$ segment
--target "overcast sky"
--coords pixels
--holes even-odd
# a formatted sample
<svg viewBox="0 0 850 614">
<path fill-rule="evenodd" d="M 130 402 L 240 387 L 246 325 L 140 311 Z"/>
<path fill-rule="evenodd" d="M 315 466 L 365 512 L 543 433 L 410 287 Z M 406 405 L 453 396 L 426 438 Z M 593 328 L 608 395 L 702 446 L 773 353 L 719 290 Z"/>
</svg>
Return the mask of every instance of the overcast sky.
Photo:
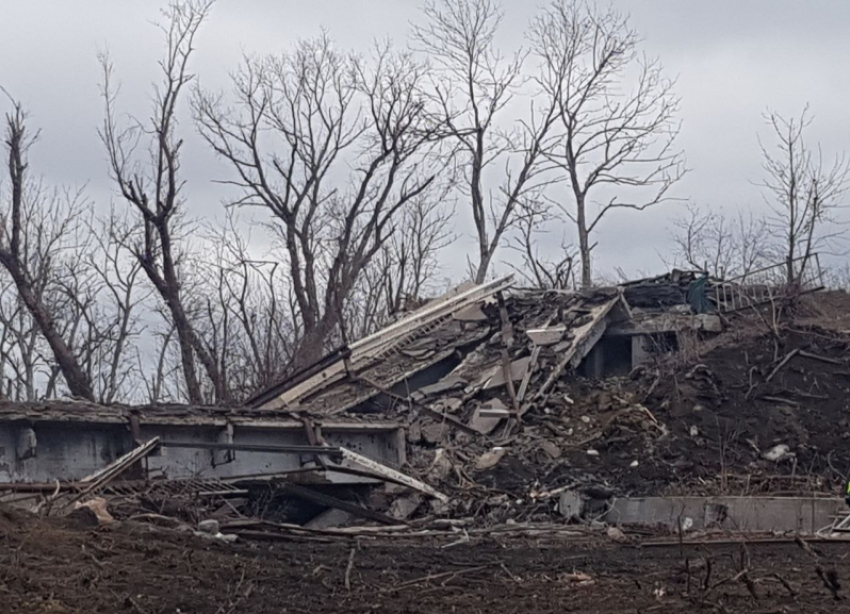
<svg viewBox="0 0 850 614">
<path fill-rule="evenodd" d="M 736 206 L 763 209 L 757 183 L 761 172 L 757 133 L 768 135 L 762 115 L 768 106 L 786 115 L 797 115 L 808 102 L 815 120 L 809 131 L 809 142 L 819 141 L 828 155 L 846 149 L 850 126 L 850 76 L 850 2 L 846 0 L 748 0 L 744 1 L 622 0 L 614 4 L 630 13 L 633 26 L 644 36 L 643 50 L 661 59 L 669 76 L 677 78 L 677 92 L 681 97 L 682 132 L 679 143 L 692 170 L 677 188 L 677 195 L 732 212 Z M 162 4 L 157 0 L 0 0 L 0 84 L 25 103 L 43 136 L 32 156 L 32 168 L 53 184 L 88 185 L 89 193 L 106 207 L 113 194 L 107 177 L 105 155 L 95 132 L 102 118 L 97 50 L 109 48 L 122 86 L 120 108 L 140 115 L 146 110 L 162 47 L 160 34 L 152 25 Z M 205 85 L 220 90 L 244 53 L 282 52 L 298 38 L 314 36 L 324 27 L 340 45 L 364 51 L 375 38 L 390 38 L 402 45 L 419 10 L 418 0 L 220 0 L 199 37 L 194 71 Z M 659 254 L 669 250 L 669 217 L 676 211 L 673 204 L 643 213 L 619 212 L 602 224 L 596 260 L 601 271 L 621 267 L 629 273 L 658 271 L 663 267 Z M 186 121 L 183 126 L 188 139 L 183 166 L 190 186 L 191 210 L 196 215 L 221 215 L 223 196 L 211 180 L 229 172 L 203 147 Z M 518 43 L 538 4 L 523 0 L 505 0 L 504 43 Z M 465 233 L 455 249 L 473 250 L 472 235 Z"/>
</svg>

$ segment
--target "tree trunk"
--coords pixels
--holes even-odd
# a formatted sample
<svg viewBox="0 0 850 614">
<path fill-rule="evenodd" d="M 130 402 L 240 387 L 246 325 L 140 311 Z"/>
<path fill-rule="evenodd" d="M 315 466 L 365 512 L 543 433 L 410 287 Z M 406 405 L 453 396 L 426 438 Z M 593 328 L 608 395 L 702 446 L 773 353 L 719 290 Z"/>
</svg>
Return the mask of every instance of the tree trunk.
<svg viewBox="0 0 850 614">
<path fill-rule="evenodd" d="M 487 250 L 482 250 L 480 254 L 480 260 L 474 280 L 476 284 L 483 284 L 486 280 L 486 278 L 492 258 L 492 253 Z"/>
<path fill-rule="evenodd" d="M 581 284 L 582 288 L 588 288 L 592 286 L 592 273 L 591 250 L 589 239 L 589 232 L 587 225 L 584 196 L 582 195 L 576 197 L 576 223 L 579 241 L 581 264 Z"/>
<path fill-rule="evenodd" d="M 47 341 L 58 364 L 70 392 L 74 396 L 94 402 L 94 395 L 89 378 L 83 371 L 73 353 L 57 330 L 52 317 L 38 298 L 34 293 L 28 281 L 16 263 L 8 261 L 6 255 L 3 256 L 4 264 L 11 275 L 21 298 L 37 323 L 41 332 Z"/>
<path fill-rule="evenodd" d="M 181 358 L 181 365 L 186 383 L 189 402 L 193 404 L 203 404 L 203 398 L 195 367 L 193 345 L 193 332 L 179 301 L 174 302 L 168 300 L 177 335 Z"/>
</svg>

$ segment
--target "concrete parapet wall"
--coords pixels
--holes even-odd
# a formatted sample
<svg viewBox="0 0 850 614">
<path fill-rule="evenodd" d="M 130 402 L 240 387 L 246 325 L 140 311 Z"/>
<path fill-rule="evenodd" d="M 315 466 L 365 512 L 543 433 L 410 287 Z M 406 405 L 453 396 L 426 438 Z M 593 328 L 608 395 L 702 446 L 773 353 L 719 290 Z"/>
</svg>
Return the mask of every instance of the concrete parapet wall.
<svg viewBox="0 0 850 614">
<path fill-rule="evenodd" d="M 683 529 L 696 530 L 711 528 L 757 532 L 772 531 L 812 534 L 823 528 L 831 525 L 836 514 L 846 511 L 843 499 L 800 497 L 652 497 L 648 498 L 623 498 L 615 499 L 604 520 L 611 524 L 635 524 L 676 529 L 681 521 Z"/>
<path fill-rule="evenodd" d="M 78 480 L 102 468 L 132 449 L 133 443 L 129 425 L 70 422 L 0 423 L 0 483 L 15 482 L 52 482 L 56 480 Z M 312 463 L 313 455 L 286 454 L 238 451 L 225 454 L 204 449 L 165 448 L 150 455 L 145 463 L 152 474 L 161 474 L 170 478 L 226 478 L 249 474 L 272 473 L 298 470 Z M 308 445 L 303 426 L 282 427 L 270 422 L 261 428 L 252 426 L 237 426 L 230 430 L 219 426 L 203 425 L 144 424 L 140 426 L 139 439 L 145 441 L 157 436 L 164 442 L 227 443 L 261 445 Z M 330 445 L 346 447 L 371 459 L 395 467 L 404 463 L 404 433 L 398 428 L 373 428 L 356 424 L 352 426 L 323 427 L 322 434 Z M 361 482 L 366 479 L 333 472 L 330 481 Z"/>
</svg>

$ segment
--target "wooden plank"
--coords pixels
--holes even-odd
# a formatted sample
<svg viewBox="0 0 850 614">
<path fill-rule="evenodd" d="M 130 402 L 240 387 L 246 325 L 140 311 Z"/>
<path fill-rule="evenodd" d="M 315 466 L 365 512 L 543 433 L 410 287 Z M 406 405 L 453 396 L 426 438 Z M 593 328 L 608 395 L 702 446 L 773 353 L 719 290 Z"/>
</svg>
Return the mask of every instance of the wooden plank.
<svg viewBox="0 0 850 614">
<path fill-rule="evenodd" d="M 62 508 L 66 509 L 84 497 L 102 488 L 123 473 L 141 459 L 148 455 L 160 445 L 160 437 L 154 437 L 149 441 L 120 457 L 102 469 L 86 477 L 82 481 L 86 486 L 75 496 L 70 499 Z"/>
<path fill-rule="evenodd" d="M 103 468 L 90 475 L 85 477 L 80 481 L 83 483 L 89 483 L 96 482 L 109 474 L 113 474 L 117 475 L 129 466 L 142 458 L 146 456 L 159 446 L 160 442 L 160 437 L 155 437 L 125 454 Z"/>
<path fill-rule="evenodd" d="M 340 449 L 344 459 L 348 460 L 369 470 L 379 476 L 383 476 L 396 483 L 403 484 L 412 489 L 435 498 L 444 503 L 448 503 L 449 497 L 428 485 L 405 474 L 356 453 L 341 446 Z"/>
</svg>

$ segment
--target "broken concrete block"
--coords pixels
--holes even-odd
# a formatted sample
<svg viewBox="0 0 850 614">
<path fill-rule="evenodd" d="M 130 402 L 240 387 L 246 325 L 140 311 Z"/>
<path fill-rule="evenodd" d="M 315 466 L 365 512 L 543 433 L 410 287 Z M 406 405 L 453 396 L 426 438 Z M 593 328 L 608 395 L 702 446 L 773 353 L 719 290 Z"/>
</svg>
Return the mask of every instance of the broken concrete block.
<svg viewBox="0 0 850 614">
<path fill-rule="evenodd" d="M 545 440 L 540 444 L 541 449 L 553 459 L 561 458 L 560 457 L 562 453 L 559 446 L 553 442 Z"/>
<path fill-rule="evenodd" d="M 498 399 L 492 399 L 475 410 L 469 422 L 469 426 L 480 433 L 487 435 L 491 433 L 502 420 L 510 415 L 508 408 Z M 481 415 L 486 412 L 489 415 Z"/>
<path fill-rule="evenodd" d="M 390 507 L 389 514 L 391 517 L 399 520 L 407 520 L 420 506 L 424 499 L 421 495 L 415 493 L 408 496 L 398 498 L 394 500 Z"/>
<path fill-rule="evenodd" d="M 572 345 L 572 341 L 566 340 L 558 343 L 552 346 L 551 351 L 557 355 L 561 354 L 567 351 Z"/>
<path fill-rule="evenodd" d="M 220 529 L 220 523 L 216 520 L 212 519 L 208 519 L 202 521 L 198 523 L 198 531 L 210 534 L 215 534 L 219 533 Z"/>
<path fill-rule="evenodd" d="M 444 423 L 432 423 L 422 426 L 421 427 L 421 438 L 426 442 L 432 444 L 440 444 L 447 440 L 450 427 Z"/>
<path fill-rule="evenodd" d="M 699 430 L 697 426 L 693 425 L 689 428 L 689 433 L 691 437 L 697 437 L 699 434 Z"/>
<path fill-rule="evenodd" d="M 492 368 L 480 381 L 487 381 L 482 389 L 488 390 L 505 385 L 504 371 L 500 364 Z M 530 355 L 525 357 L 511 362 L 510 367 L 511 378 L 515 381 L 521 381 L 523 378 L 531 359 Z"/>
<path fill-rule="evenodd" d="M 407 436 L 407 440 L 411 443 L 418 443 L 422 441 L 421 426 L 420 422 L 415 421 L 410 424 L 406 430 Z"/>
<path fill-rule="evenodd" d="M 778 462 L 788 457 L 794 456 L 790 452 L 790 447 L 785 444 L 779 444 L 762 454 L 762 457 L 766 460 L 773 462 Z"/>
<path fill-rule="evenodd" d="M 480 303 L 469 306 L 453 314 L 453 318 L 458 321 L 465 322 L 479 322 L 488 320 L 488 318 L 482 309 Z"/>
<path fill-rule="evenodd" d="M 543 347 L 553 345 L 562 340 L 566 331 L 566 327 L 562 326 L 552 328 L 527 330 L 526 333 L 529 338 L 535 345 Z"/>
<path fill-rule="evenodd" d="M 563 492 L 560 496 L 558 506 L 558 510 L 561 515 L 570 520 L 579 520 L 582 516 L 584 502 L 579 492 L 571 490 Z"/>
<path fill-rule="evenodd" d="M 469 383 L 464 379 L 456 375 L 446 377 L 433 384 L 419 388 L 412 393 L 412 397 L 418 399 L 434 396 L 438 396 L 450 391 L 463 389 Z"/>
<path fill-rule="evenodd" d="M 475 466 L 476 470 L 485 470 L 496 466 L 507 453 L 507 449 L 502 447 L 494 447 L 493 449 L 481 455 L 476 462 Z"/>
</svg>

